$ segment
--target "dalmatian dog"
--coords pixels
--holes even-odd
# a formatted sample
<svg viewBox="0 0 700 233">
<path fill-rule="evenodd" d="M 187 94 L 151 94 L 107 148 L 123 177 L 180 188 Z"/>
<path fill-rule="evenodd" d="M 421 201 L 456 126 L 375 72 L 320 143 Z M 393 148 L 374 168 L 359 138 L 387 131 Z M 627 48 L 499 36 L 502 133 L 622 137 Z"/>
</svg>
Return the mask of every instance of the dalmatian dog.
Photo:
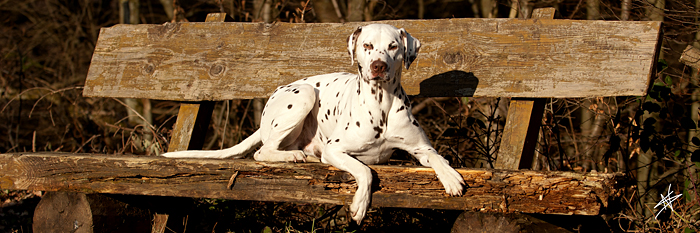
<svg viewBox="0 0 700 233">
<path fill-rule="evenodd" d="M 262 113 L 260 129 L 237 145 L 227 149 L 211 151 L 183 151 L 166 153 L 162 156 L 173 158 L 241 158 L 262 144 L 259 150 L 254 153 L 254 159 L 260 161 L 286 161 L 293 162 L 320 161 L 329 164 L 354 176 L 358 187 L 350 207 L 352 217 L 359 225 L 370 205 L 372 174 L 367 164 L 387 163 L 394 150 L 404 150 L 416 157 L 423 166 L 432 167 L 449 195 L 458 196 L 462 194 L 464 182 L 462 177 L 431 145 L 426 135 L 410 111 L 411 105 L 400 83 L 402 63 L 407 70 L 416 57 L 421 45 L 419 41 L 403 29 L 384 24 L 373 24 L 359 27 L 348 37 L 348 48 L 352 65 L 357 58 L 359 74 L 335 73 L 308 77 L 277 88 L 268 101 Z"/>
</svg>

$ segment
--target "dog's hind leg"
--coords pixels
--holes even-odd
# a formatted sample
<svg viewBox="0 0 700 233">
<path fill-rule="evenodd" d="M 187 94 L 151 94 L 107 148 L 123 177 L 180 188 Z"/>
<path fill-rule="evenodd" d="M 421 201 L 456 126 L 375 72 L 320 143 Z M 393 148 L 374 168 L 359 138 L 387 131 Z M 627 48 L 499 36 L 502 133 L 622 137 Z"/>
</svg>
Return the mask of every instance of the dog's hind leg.
<svg viewBox="0 0 700 233">
<path fill-rule="evenodd" d="M 311 85 L 305 84 L 291 84 L 280 88 L 270 97 L 261 117 L 261 125 L 260 129 L 263 146 L 254 155 L 254 159 L 258 161 L 290 161 L 297 162 L 306 161 L 306 156 L 299 146 L 298 140 L 304 129 L 304 121 L 308 114 L 310 114 L 316 102 L 316 94 L 314 89 Z"/>
</svg>

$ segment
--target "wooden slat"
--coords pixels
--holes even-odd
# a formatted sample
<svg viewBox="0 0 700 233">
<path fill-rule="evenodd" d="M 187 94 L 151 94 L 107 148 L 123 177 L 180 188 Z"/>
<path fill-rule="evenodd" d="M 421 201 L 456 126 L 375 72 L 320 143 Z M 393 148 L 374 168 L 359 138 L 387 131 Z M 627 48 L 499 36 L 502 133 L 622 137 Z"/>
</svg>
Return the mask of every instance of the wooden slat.
<svg viewBox="0 0 700 233">
<path fill-rule="evenodd" d="M 187 150 L 199 150 L 203 148 L 204 140 L 209 125 L 214 106 L 214 102 L 194 102 L 192 103 L 181 103 L 177 119 L 173 129 L 169 146 L 168 147 L 168 152 L 171 152 Z M 206 22 L 210 23 L 215 22 L 224 22 L 227 13 L 211 13 L 207 15 Z"/>
<path fill-rule="evenodd" d="M 168 148 L 168 152 L 172 152 L 186 150 L 197 150 L 202 149 L 206 133 L 208 129 L 214 107 L 214 102 L 200 102 L 196 103 L 181 103 L 177 120 L 173 128 L 170 143 Z"/>
<path fill-rule="evenodd" d="M 416 62 L 404 73 L 403 84 L 408 95 L 441 96 L 560 97 L 645 95 L 659 39 L 660 22 L 640 21 L 635 22 L 532 19 L 440 19 L 423 20 L 381 21 L 403 28 L 422 41 L 423 46 Z M 322 24 L 256 23 L 228 23 L 168 23 L 161 25 L 118 25 L 101 30 L 88 74 L 84 91 L 85 96 L 146 98 L 191 101 L 268 97 L 276 87 L 307 76 L 335 72 L 355 72 L 346 50 L 346 38 L 356 27 L 367 23 Z"/>
<path fill-rule="evenodd" d="M 508 113 L 503 131 L 497 159 L 494 165 L 495 168 L 502 169 L 519 169 L 530 168 L 536 146 L 544 108 L 544 99 L 519 99 L 510 101 Z"/>
<path fill-rule="evenodd" d="M 544 112 L 545 99 L 523 99 L 513 98 L 510 103 L 497 158 L 494 167 L 500 169 L 523 169 L 531 167 L 533 157 L 537 142 L 542 116 Z M 539 19 L 553 19 L 555 12 L 555 8 L 540 8 L 533 11 L 532 18 Z"/>
<path fill-rule="evenodd" d="M 69 191 L 206 198 L 216 198 L 244 200 L 326 203 L 344 205 L 351 202 L 356 186 L 354 182 L 348 180 L 350 175 L 331 166 L 319 163 L 267 163 L 248 160 L 220 160 L 170 159 L 159 157 L 139 157 L 120 155 L 105 155 L 54 153 L 17 153 L 13 154 L 0 154 L 0 189 L 8 189 L 58 191 Z M 388 207 L 449 209 L 558 214 L 599 215 L 609 201 L 619 193 L 623 176 L 619 174 L 525 171 L 470 169 L 457 169 L 467 183 L 464 195 L 460 197 L 447 196 L 432 169 L 421 167 L 370 166 L 377 174 L 374 183 L 372 205 Z M 233 173 L 238 172 L 231 190 L 226 188 Z"/>
</svg>

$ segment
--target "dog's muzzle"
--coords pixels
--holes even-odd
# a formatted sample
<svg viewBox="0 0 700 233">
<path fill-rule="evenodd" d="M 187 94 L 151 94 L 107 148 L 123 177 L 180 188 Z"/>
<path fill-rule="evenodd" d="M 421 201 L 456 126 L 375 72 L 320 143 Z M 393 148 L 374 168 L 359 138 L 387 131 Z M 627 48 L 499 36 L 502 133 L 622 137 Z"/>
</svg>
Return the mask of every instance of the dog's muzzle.
<svg viewBox="0 0 700 233">
<path fill-rule="evenodd" d="M 378 60 L 376 61 L 375 61 L 370 64 L 370 68 L 372 79 L 378 80 L 376 79 L 386 79 L 386 75 L 387 63 L 386 63 L 382 61 Z"/>
</svg>

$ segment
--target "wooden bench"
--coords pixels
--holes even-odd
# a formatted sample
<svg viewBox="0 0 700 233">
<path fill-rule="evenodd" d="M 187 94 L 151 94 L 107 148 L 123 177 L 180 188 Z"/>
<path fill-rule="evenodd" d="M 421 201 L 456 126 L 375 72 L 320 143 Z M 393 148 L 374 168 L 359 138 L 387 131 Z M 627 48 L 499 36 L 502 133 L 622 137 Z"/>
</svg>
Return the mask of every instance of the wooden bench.
<svg viewBox="0 0 700 233">
<path fill-rule="evenodd" d="M 598 215 L 610 211 L 606 208 L 620 196 L 623 174 L 616 174 L 518 170 L 531 165 L 546 98 L 559 98 L 645 95 L 651 79 L 660 43 L 660 22 L 553 20 L 554 8 L 536 10 L 532 19 L 455 19 L 382 21 L 405 29 L 424 44 L 417 60 L 401 79 L 408 95 L 432 97 L 443 96 L 511 97 L 510 105 L 496 166 L 501 169 L 458 169 L 468 185 L 462 197 L 448 197 L 431 169 L 418 167 L 371 166 L 378 178 L 371 206 L 389 207 L 451 209 L 511 213 L 532 213 L 574 215 Z M 368 22 L 335 24 L 243 23 L 223 22 L 223 14 L 210 14 L 205 23 L 168 23 L 161 25 L 118 25 L 101 29 L 84 88 L 84 97 L 143 98 L 182 101 L 168 151 L 201 148 L 214 101 L 268 97 L 276 87 L 307 76 L 341 71 L 354 72 L 346 52 L 346 37 L 358 26 Z M 266 163 L 247 160 L 169 159 L 159 157 L 57 153 L 14 153 L 0 155 L 0 188 L 25 190 L 235 199 L 242 200 L 304 202 L 345 205 L 351 202 L 355 187 L 339 170 L 321 163 Z"/>
</svg>

